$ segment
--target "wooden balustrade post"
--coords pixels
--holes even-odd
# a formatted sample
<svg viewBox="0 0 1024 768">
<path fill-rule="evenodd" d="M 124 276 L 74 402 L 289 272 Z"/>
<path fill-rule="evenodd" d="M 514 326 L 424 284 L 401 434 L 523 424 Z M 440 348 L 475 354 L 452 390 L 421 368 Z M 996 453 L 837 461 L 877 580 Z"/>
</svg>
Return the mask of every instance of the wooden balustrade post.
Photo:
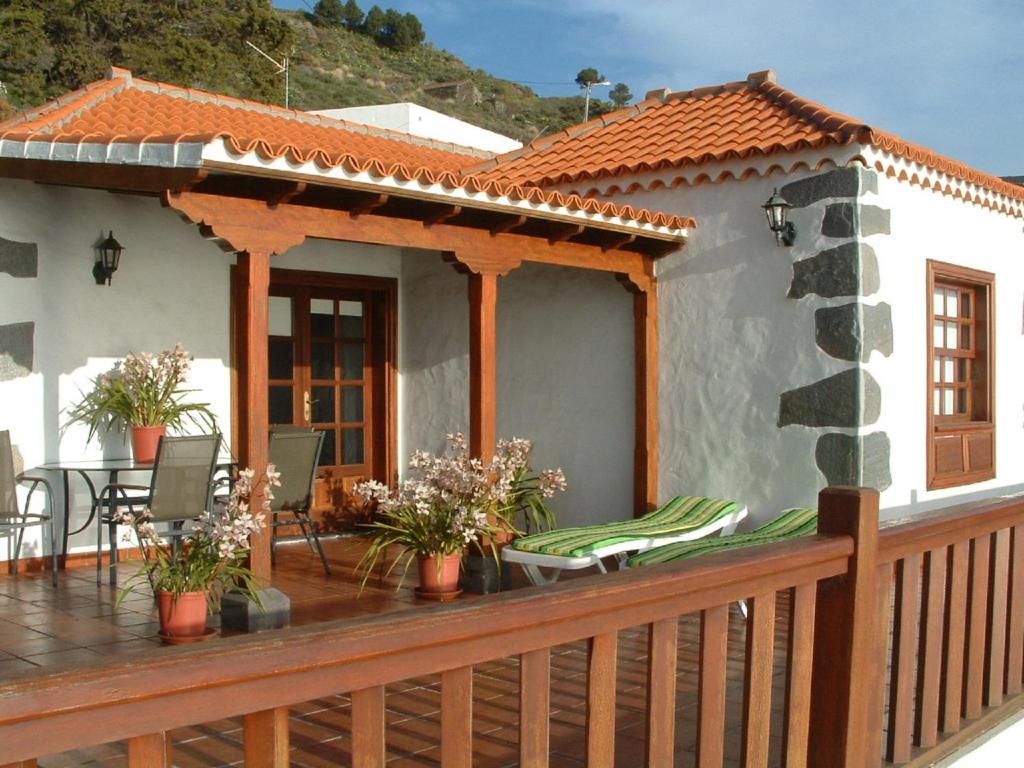
<svg viewBox="0 0 1024 768">
<path fill-rule="evenodd" d="M 855 548 L 846 574 L 822 581 L 817 592 L 814 653 L 812 676 L 809 763 L 819 768 L 863 768 L 878 764 L 879 755 L 869 753 L 866 746 L 872 741 L 864 736 L 882 729 L 882 712 L 873 706 L 881 699 L 875 693 L 876 687 L 884 685 L 885 664 L 878 654 L 879 644 L 874 634 L 879 630 L 878 611 L 878 492 L 868 488 L 830 487 L 819 493 L 818 533 L 826 535 L 851 536 Z"/>
<path fill-rule="evenodd" d="M 244 716 L 244 736 L 245 768 L 286 768 L 289 764 L 289 711 L 287 707 L 276 708 L 248 714 Z"/>
<path fill-rule="evenodd" d="M 159 732 L 133 737 L 128 740 L 128 768 L 172 768 L 171 754 L 172 750 L 169 735 L 165 732 Z"/>
</svg>

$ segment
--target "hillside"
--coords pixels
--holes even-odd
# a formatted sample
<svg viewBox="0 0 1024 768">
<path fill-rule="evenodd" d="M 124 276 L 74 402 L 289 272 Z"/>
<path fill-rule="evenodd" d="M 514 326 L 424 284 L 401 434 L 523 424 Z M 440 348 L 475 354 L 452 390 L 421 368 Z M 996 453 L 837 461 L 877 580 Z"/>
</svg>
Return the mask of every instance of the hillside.
<svg viewBox="0 0 1024 768">
<path fill-rule="evenodd" d="M 338 25 L 316 26 L 305 13 L 273 8 L 268 0 L 11 0 L 0 9 L 0 113 L 31 107 L 103 76 L 108 64 L 129 68 L 140 77 L 272 103 L 284 104 L 283 76 L 275 73 L 275 67 L 244 44 L 247 39 L 277 59 L 290 58 L 290 106 L 302 110 L 411 101 L 523 141 L 563 129 L 582 120 L 583 97 L 541 98 L 532 89 L 466 66 L 456 55 L 427 43 L 402 52 L 378 44 L 373 38 Z M 592 117 L 612 108 L 607 102 L 593 100 Z M 422 19 L 429 39 L 430 19 Z"/>
</svg>

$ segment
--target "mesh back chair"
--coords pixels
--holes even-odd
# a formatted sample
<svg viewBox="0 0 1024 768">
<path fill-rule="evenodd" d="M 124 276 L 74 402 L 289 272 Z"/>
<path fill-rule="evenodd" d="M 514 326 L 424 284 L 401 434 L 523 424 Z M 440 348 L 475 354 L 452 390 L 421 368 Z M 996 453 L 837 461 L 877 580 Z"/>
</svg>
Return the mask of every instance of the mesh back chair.
<svg viewBox="0 0 1024 768">
<path fill-rule="evenodd" d="M 0 431 L 0 532 L 12 536 L 17 532 L 13 550 L 12 564 L 13 574 L 17 574 L 19 557 L 25 529 L 34 526 L 43 526 L 48 530 L 52 565 L 52 583 L 56 587 L 58 562 L 55 544 L 55 535 L 52 517 L 54 508 L 52 490 L 49 484 L 44 478 L 28 476 L 16 473 L 14 465 L 14 455 L 8 430 Z M 47 499 L 46 513 L 29 513 L 32 496 L 38 487 L 44 488 Z M 16 490 L 18 483 L 31 483 L 23 512 L 19 508 Z"/>
<path fill-rule="evenodd" d="M 313 498 L 313 486 L 324 436 L 324 432 L 305 430 L 276 429 L 270 433 L 269 460 L 280 474 L 281 486 L 274 489 L 274 498 L 272 502 L 272 561 L 276 544 L 277 530 L 280 526 L 297 524 L 311 547 L 319 557 L 327 574 L 331 575 L 331 569 L 325 555 L 315 527 L 310 517 Z"/>
<path fill-rule="evenodd" d="M 127 507 L 133 512 L 146 508 L 150 509 L 153 524 L 168 523 L 173 527 L 162 535 L 175 536 L 183 534 L 183 523 L 193 519 L 209 508 L 211 498 L 211 484 L 220 443 L 220 434 L 161 438 L 149 485 L 109 484 L 98 494 L 99 520 L 97 536 L 97 584 L 101 583 L 103 527 L 107 528 L 110 547 L 110 584 L 117 584 L 116 569 L 118 556 L 116 512 L 118 508 Z M 128 491 L 143 492 L 143 495 L 131 496 Z"/>
</svg>

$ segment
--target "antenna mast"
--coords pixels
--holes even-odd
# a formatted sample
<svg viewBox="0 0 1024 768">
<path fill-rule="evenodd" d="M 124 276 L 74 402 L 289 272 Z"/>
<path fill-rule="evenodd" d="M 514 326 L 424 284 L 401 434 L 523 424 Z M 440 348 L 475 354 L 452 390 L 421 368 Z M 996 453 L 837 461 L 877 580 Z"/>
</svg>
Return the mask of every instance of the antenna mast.
<svg viewBox="0 0 1024 768">
<path fill-rule="evenodd" d="M 273 74 L 284 74 L 285 95 L 284 106 L 289 109 L 289 59 L 284 56 L 283 62 L 279 62 L 248 40 L 244 40 L 246 44 L 277 67 L 277 71 Z"/>
</svg>

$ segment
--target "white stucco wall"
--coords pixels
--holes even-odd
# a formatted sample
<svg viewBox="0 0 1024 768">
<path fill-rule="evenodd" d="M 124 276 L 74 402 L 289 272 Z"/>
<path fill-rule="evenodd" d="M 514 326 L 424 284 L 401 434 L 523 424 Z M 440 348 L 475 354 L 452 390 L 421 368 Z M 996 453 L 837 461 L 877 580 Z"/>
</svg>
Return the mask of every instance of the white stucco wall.
<svg viewBox="0 0 1024 768">
<path fill-rule="evenodd" d="M 863 202 L 891 209 L 891 234 L 871 238 L 880 268 L 880 291 L 867 302 L 885 301 L 892 305 L 894 352 L 888 359 L 875 352 L 866 367 L 883 389 L 880 421 L 864 431 L 886 430 L 891 440 L 893 485 L 882 494 L 882 505 L 890 515 L 949 504 L 962 500 L 1024 490 L 1024 348 L 1024 221 L 885 177 L 879 177 L 878 195 L 865 195 Z M 926 427 L 927 346 L 926 263 L 928 259 L 990 272 L 995 275 L 995 310 L 996 372 L 995 391 L 996 445 L 996 479 L 932 492 L 927 490 Z"/>
<path fill-rule="evenodd" d="M 0 272 L 0 324 L 34 321 L 34 363 L 31 375 L 0 383 L 0 429 L 8 429 L 28 468 L 48 461 L 127 456 L 129 449 L 120 435 L 108 434 L 86 443 L 87 429 L 78 425 L 63 431 L 63 410 L 78 400 L 94 376 L 104 371 L 128 351 L 160 351 L 180 340 L 196 358 L 189 384 L 198 391 L 194 397 L 210 403 L 226 440 L 230 441 L 230 267 L 235 258 L 201 237 L 196 228 L 152 198 L 4 180 L 0 185 L 0 237 L 38 244 L 38 278 L 16 278 Z M 401 275 L 400 249 L 310 239 L 273 261 L 272 267 L 394 277 Z M 110 287 L 96 285 L 90 272 L 96 256 L 93 246 L 111 230 L 126 249 Z M 75 483 L 71 526 L 76 529 L 87 517 L 89 494 L 80 481 Z M 95 546 L 94 527 L 71 540 L 70 551 L 87 551 Z M 40 530 L 27 531 L 22 556 L 39 555 Z M 6 540 L 0 547 L 0 560 L 9 556 Z M 60 507 L 59 475 L 53 478 Z"/>
<path fill-rule="evenodd" d="M 793 262 L 810 257 L 824 246 L 820 233 L 821 204 L 791 213 L 799 234 L 794 247 L 777 247 L 761 207 L 774 188 L 811 174 L 804 173 L 641 192 L 621 198 L 621 202 L 691 216 L 698 222 L 684 248 L 658 262 L 660 345 L 660 499 L 683 493 L 735 499 L 747 505 L 752 516 L 747 526 L 770 519 L 785 507 L 813 504 L 823 481 L 815 465 L 814 452 L 819 430 L 796 426 L 778 427 L 779 394 L 844 370 L 850 364 L 824 357 L 814 343 L 814 301 L 788 298 Z"/>
<path fill-rule="evenodd" d="M 632 299 L 610 274 L 526 264 L 498 281 L 498 437 L 522 436 L 534 441 L 534 467 L 563 467 L 570 488 L 551 502 L 562 526 L 621 519 L 631 514 L 633 454 Z M 446 432 L 468 429 L 468 305 L 466 279 L 433 254 L 415 254 L 403 262 L 402 300 L 405 314 L 401 370 L 405 402 L 403 472 L 407 453 L 416 449 L 441 450 Z"/>
</svg>

